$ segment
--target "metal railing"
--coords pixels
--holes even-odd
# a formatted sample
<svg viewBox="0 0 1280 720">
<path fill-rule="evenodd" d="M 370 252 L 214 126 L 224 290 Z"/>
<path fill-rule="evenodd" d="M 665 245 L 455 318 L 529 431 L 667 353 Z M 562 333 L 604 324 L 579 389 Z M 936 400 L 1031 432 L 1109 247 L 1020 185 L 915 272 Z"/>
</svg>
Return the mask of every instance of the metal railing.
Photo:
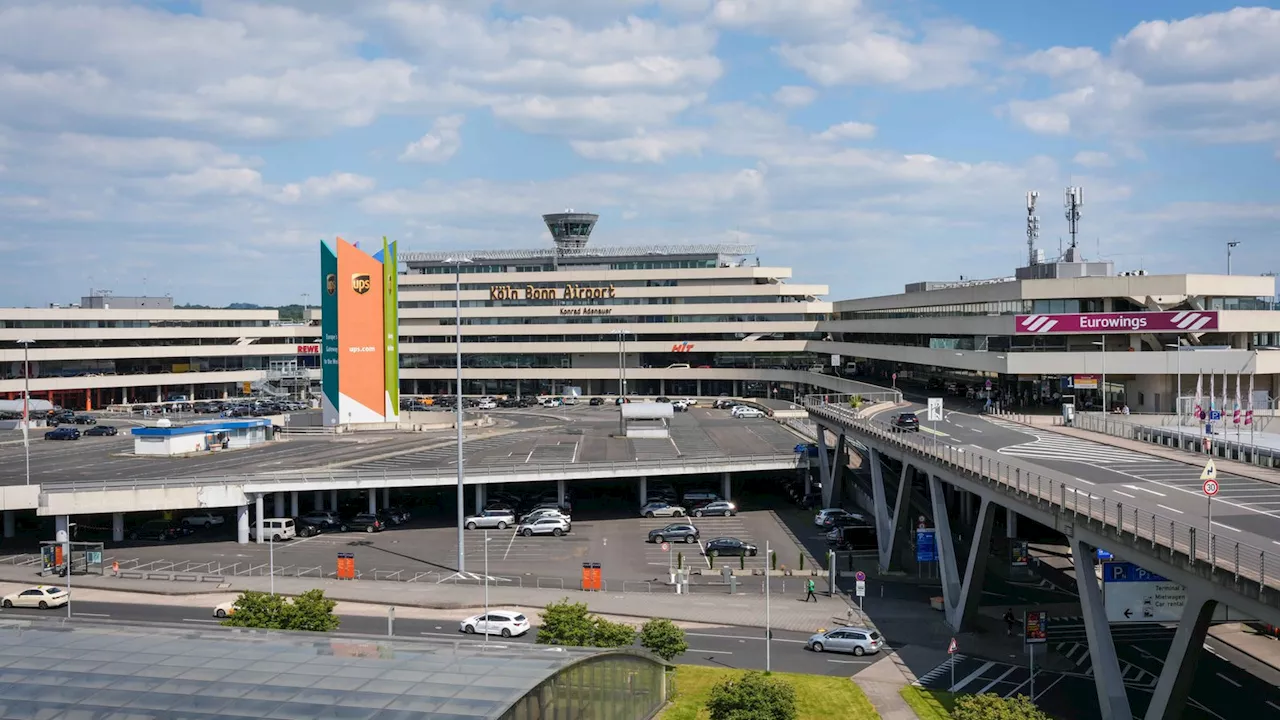
<svg viewBox="0 0 1280 720">
<path fill-rule="evenodd" d="M 387 482 L 409 483 L 456 477 L 456 468 L 449 466 L 373 472 L 342 469 L 199 477 L 82 480 L 42 483 L 42 493 L 63 493 L 89 491 L 183 488 L 225 484 L 258 485 L 301 483 L 352 484 Z M 485 478 L 532 474 L 554 477 L 572 473 L 599 473 L 602 477 L 659 472 L 665 468 L 705 468 L 705 472 L 761 464 L 794 465 L 797 459 L 793 451 L 779 454 L 723 457 L 702 457 L 558 464 L 532 463 L 469 466 L 466 475 L 479 483 Z"/>
<path fill-rule="evenodd" d="M 1148 425 L 1133 421 L 1132 416 L 1117 415 L 1102 413 L 1077 413 L 1071 427 L 1116 437 L 1165 446 L 1200 455 L 1208 455 L 1269 468 L 1280 467 L 1280 449 L 1260 446 L 1250 440 L 1250 432 L 1243 428 L 1238 435 L 1233 428 L 1222 434 L 1203 435 L 1203 424 L 1179 426 Z M 1054 424 L 1061 424 L 1060 417 Z"/>
<path fill-rule="evenodd" d="M 1190 564 L 1207 563 L 1211 569 L 1256 582 L 1261 588 L 1280 589 L 1280 559 L 1259 548 L 1147 510 L 1094 494 L 1082 483 L 1079 487 L 1058 478 L 1047 476 L 999 454 L 962 449 L 911 433 L 896 432 L 887 424 L 861 418 L 850 408 L 822 402 L 820 395 L 805 399 L 806 409 L 813 415 L 854 429 L 930 461 L 986 481 L 1003 493 L 1037 505 L 1050 512 L 1071 516 L 1076 524 L 1085 523 L 1096 532 L 1123 540 L 1148 543 L 1152 549 L 1159 547 L 1186 557 Z"/>
</svg>

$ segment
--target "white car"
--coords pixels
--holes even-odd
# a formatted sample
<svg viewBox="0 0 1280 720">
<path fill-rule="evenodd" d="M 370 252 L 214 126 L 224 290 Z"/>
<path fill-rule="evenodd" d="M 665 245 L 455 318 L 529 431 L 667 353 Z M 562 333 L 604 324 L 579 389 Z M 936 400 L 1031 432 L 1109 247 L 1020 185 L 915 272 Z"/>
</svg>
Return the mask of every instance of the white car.
<svg viewBox="0 0 1280 720">
<path fill-rule="evenodd" d="M 493 400 L 480 400 L 477 405 L 477 409 L 482 410 L 492 410 L 497 408 L 497 403 Z"/>
<path fill-rule="evenodd" d="M 60 587 L 40 585 L 5 596 L 0 604 L 5 608 L 24 607 L 44 609 L 65 606 L 69 601 L 69 592 L 65 589 Z"/>
<path fill-rule="evenodd" d="M 683 403 L 689 407 L 697 406 L 698 402 L 696 398 L 688 397 L 687 398 L 683 398 L 678 401 Z"/>
<path fill-rule="evenodd" d="M 744 405 L 737 405 L 732 408 L 731 413 L 732 417 L 739 418 L 757 418 L 764 417 L 764 413 L 758 409 Z"/>
<path fill-rule="evenodd" d="M 672 403 L 673 410 L 677 412 L 688 411 L 689 405 L 686 401 L 682 400 L 677 400 Z"/>
<path fill-rule="evenodd" d="M 181 518 L 181 525 L 189 527 L 201 527 L 208 528 L 224 524 L 226 519 L 221 516 L 207 512 L 203 512 Z"/>
<path fill-rule="evenodd" d="M 670 504 L 664 501 L 652 501 L 643 506 L 640 510 L 640 516 L 649 518 L 658 517 L 681 517 L 687 514 L 683 507 Z"/>
<path fill-rule="evenodd" d="M 814 525 L 821 528 L 826 526 L 828 517 L 840 517 L 850 514 L 842 508 L 826 508 L 821 510 L 814 516 Z"/>
<path fill-rule="evenodd" d="M 520 519 L 520 524 L 528 524 L 540 519 L 547 518 L 560 518 L 571 523 L 571 516 L 556 508 L 541 508 L 533 510 Z"/>
<path fill-rule="evenodd" d="M 525 615 L 514 611 L 491 610 L 486 614 L 472 616 L 460 621 L 460 631 L 469 634 L 498 634 L 504 637 L 513 637 L 523 635 L 531 629 L 530 623 Z"/>
<path fill-rule="evenodd" d="M 564 402 L 562 398 L 558 397 L 547 397 L 542 400 L 541 403 L 544 407 L 550 408 L 563 406 Z"/>
<path fill-rule="evenodd" d="M 215 618 L 225 618 L 235 613 L 235 601 L 228 601 L 215 606 L 213 614 Z"/>
<path fill-rule="evenodd" d="M 552 535 L 558 537 L 569 532 L 572 526 L 566 517 L 560 517 L 540 517 L 529 522 L 521 523 L 517 528 L 517 532 L 521 535 L 527 537 L 535 535 Z"/>
</svg>

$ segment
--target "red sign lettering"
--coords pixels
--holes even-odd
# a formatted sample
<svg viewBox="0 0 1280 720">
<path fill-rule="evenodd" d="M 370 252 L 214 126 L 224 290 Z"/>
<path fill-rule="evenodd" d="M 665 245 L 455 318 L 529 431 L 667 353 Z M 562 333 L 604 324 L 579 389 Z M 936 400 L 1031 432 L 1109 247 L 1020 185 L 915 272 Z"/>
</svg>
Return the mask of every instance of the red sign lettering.
<svg viewBox="0 0 1280 720">
<path fill-rule="evenodd" d="M 320 345 L 316 344 L 298 344 L 296 351 L 297 354 L 320 354 Z"/>
</svg>

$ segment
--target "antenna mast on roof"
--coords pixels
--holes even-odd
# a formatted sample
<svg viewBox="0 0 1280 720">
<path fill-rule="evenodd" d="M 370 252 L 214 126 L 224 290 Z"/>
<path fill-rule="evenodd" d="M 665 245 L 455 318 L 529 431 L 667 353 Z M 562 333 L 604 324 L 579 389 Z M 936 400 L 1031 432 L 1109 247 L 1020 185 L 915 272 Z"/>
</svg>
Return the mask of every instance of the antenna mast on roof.
<svg viewBox="0 0 1280 720">
<path fill-rule="evenodd" d="M 1069 248 L 1073 250 L 1077 248 L 1078 225 L 1081 215 L 1080 210 L 1083 204 L 1082 193 L 1082 188 L 1075 186 L 1066 188 L 1064 201 L 1065 215 L 1068 223 L 1071 240 Z"/>
<path fill-rule="evenodd" d="M 1038 191 L 1031 191 L 1027 193 L 1027 210 L 1028 214 L 1026 231 L 1028 250 L 1028 257 L 1029 265 L 1036 265 L 1037 261 L 1035 245 L 1039 237 L 1039 219 L 1035 214 L 1035 207 L 1038 196 Z"/>
</svg>

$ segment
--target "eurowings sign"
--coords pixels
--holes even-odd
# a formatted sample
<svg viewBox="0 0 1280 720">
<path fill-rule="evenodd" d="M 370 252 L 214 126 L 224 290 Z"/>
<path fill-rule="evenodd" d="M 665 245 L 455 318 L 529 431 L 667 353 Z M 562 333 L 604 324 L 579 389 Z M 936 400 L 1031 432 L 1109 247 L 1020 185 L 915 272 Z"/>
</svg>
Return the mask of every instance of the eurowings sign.
<svg viewBox="0 0 1280 720">
<path fill-rule="evenodd" d="M 1121 333 L 1154 332 L 1193 332 L 1218 330 L 1218 311 L 1180 311 L 1176 312 L 1140 312 L 1016 315 L 1015 334 Z"/>
</svg>

